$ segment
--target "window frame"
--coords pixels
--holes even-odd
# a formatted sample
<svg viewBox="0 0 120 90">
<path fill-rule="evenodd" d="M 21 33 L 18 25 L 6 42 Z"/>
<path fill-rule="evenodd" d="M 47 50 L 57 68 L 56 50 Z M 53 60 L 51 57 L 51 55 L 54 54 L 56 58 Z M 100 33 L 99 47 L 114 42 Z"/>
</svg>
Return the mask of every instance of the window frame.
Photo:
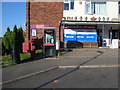
<svg viewBox="0 0 120 90">
<path fill-rule="evenodd" d="M 75 4 L 74 0 L 64 0 L 64 10 L 66 11 L 70 10 L 74 10 L 74 5 L 75 7 L 74 3 Z M 70 8 L 66 10 L 65 8 L 65 4 L 68 4 L 68 8 Z M 73 4 L 73 8 L 72 6 Z"/>
<path fill-rule="evenodd" d="M 64 3 L 64 10 L 69 10 L 69 3 Z M 68 8 L 67 6 L 68 9 L 65 8 L 65 4 L 68 4 Z"/>
<path fill-rule="evenodd" d="M 86 6 L 85 11 L 85 13 L 87 14 L 94 15 L 92 14 L 101 15 L 106 15 L 107 14 L 106 11 L 107 11 L 106 4 L 107 6 L 106 2 L 101 2 L 89 1 L 91 2 L 86 2 L 85 8 Z M 100 14 L 99 12 L 99 14 L 95 13 L 96 8 L 95 7 L 96 2 L 97 3 L 105 3 L 105 13 L 104 14 Z M 88 10 L 87 4 L 91 5 L 89 7 L 89 13 Z"/>
<path fill-rule="evenodd" d="M 74 10 L 74 0 L 70 0 L 70 9 L 73 10 Z M 72 5 L 73 5 L 73 6 L 72 7 Z"/>
<path fill-rule="evenodd" d="M 120 0 L 118 3 L 118 14 L 120 14 Z"/>
</svg>

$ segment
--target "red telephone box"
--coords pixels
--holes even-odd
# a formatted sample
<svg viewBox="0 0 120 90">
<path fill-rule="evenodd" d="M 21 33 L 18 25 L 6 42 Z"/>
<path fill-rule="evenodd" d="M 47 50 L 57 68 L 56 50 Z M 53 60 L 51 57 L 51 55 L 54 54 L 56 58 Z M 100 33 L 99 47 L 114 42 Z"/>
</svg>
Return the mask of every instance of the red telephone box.
<svg viewBox="0 0 120 90">
<path fill-rule="evenodd" d="M 42 29 L 44 29 L 43 36 L 44 34 L 43 41 L 43 57 L 55 57 L 56 55 L 56 36 L 55 29 L 56 31 L 55 27 L 46 27 Z"/>
</svg>

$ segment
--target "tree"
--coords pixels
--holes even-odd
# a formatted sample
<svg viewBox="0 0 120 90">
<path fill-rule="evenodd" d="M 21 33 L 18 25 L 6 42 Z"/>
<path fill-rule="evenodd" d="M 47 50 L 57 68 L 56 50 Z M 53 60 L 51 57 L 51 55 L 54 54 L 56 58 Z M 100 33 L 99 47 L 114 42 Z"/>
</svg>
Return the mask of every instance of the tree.
<svg viewBox="0 0 120 90">
<path fill-rule="evenodd" d="M 5 47 L 7 51 L 7 55 L 8 54 L 10 53 L 12 48 L 11 49 L 10 41 L 11 37 L 10 39 L 11 35 L 12 31 L 11 33 L 9 26 L 7 29 L 7 30 L 2 39 L 3 43 L 3 44 Z"/>
<path fill-rule="evenodd" d="M 22 44 L 25 40 L 24 41 L 23 30 L 21 26 L 19 29 L 18 27 L 17 34 L 18 34 L 17 37 L 18 38 L 17 43 L 20 48 L 21 51 L 22 49 Z"/>
<path fill-rule="evenodd" d="M 2 40 L 2 56 L 6 54 L 5 53 L 7 52 L 7 50 L 4 45 Z"/>
<path fill-rule="evenodd" d="M 12 48 L 17 46 L 21 52 L 22 48 L 22 43 L 24 42 L 23 31 L 22 27 L 21 27 L 17 29 L 17 27 L 18 26 L 14 25 L 13 31 L 10 31 L 10 28 L 8 27 L 6 32 L 3 37 L 3 43 L 5 50 L 7 54 L 10 54 L 12 50 Z"/>
<path fill-rule="evenodd" d="M 11 36 L 12 40 L 13 43 L 12 46 L 13 47 L 18 45 L 18 38 L 19 40 L 18 35 L 19 35 L 18 30 L 16 25 L 14 25 L 14 26 L 12 34 L 12 38 Z"/>
<path fill-rule="evenodd" d="M 17 46 L 18 47 L 21 52 L 22 50 L 22 43 L 24 42 L 23 31 L 22 27 L 21 27 L 17 29 L 17 28 L 16 24 L 13 29 L 13 31 L 11 37 L 11 46 L 13 47 Z"/>
</svg>

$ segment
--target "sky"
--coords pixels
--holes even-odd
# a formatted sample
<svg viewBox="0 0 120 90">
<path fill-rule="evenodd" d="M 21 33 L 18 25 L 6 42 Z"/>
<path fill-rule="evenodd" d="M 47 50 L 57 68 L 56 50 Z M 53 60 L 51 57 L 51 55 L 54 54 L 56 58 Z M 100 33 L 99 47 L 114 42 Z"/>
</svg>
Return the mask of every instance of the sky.
<svg viewBox="0 0 120 90">
<path fill-rule="evenodd" d="M 20 26 L 24 29 L 25 29 L 26 15 L 26 3 L 24 2 L 3 2 L 1 3 L 0 4 L 0 36 L 3 36 L 6 31 L 7 27 L 10 27 L 11 32 L 12 31 L 15 24 L 16 26 L 17 24 L 18 29 Z M 1 28 L 1 24 L 2 22 L 2 26 Z M 2 29 L 2 33 L 1 31 Z"/>
</svg>

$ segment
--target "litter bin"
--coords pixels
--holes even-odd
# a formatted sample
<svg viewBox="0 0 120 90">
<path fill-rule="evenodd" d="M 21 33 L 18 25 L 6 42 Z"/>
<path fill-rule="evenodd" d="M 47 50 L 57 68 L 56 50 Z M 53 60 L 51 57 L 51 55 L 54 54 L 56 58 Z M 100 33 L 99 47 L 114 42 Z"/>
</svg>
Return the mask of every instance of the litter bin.
<svg viewBox="0 0 120 90">
<path fill-rule="evenodd" d="M 19 64 L 20 62 L 20 52 L 19 47 L 16 46 L 12 48 L 12 60 L 14 64 Z"/>
<path fill-rule="evenodd" d="M 106 43 L 107 44 L 105 39 L 104 41 L 103 39 L 103 47 L 106 47 Z"/>
</svg>

